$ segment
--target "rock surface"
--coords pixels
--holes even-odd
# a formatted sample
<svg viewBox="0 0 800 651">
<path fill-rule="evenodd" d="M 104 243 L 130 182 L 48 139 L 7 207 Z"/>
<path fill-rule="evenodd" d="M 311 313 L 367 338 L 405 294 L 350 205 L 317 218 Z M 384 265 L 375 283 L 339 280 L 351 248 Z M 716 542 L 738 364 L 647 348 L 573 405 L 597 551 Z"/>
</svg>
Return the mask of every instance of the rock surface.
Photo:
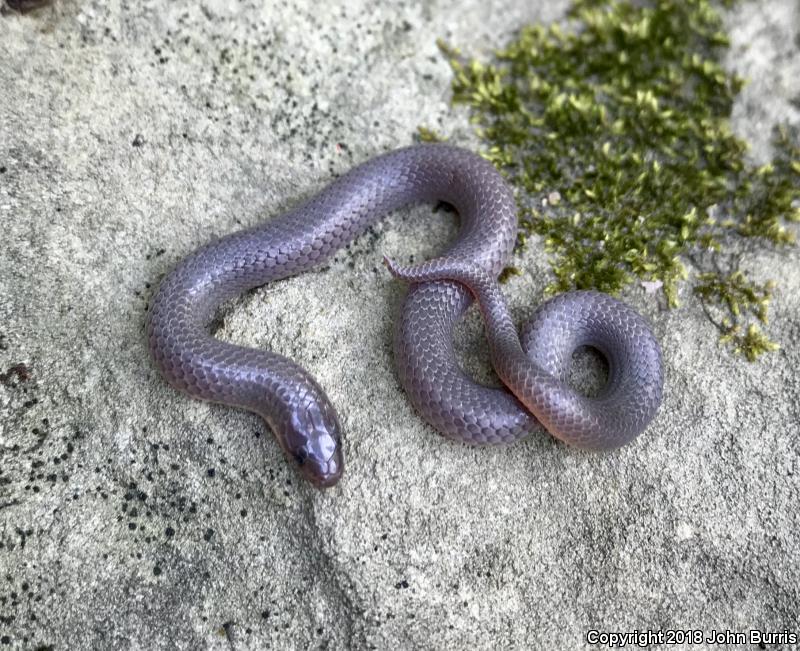
<svg viewBox="0 0 800 651">
<path fill-rule="evenodd" d="M 242 648 L 353 649 L 576 648 L 587 646 L 586 632 L 665 629 L 797 631 L 800 602 L 800 347 L 800 254 L 797 250 L 751 254 L 743 262 L 759 279 L 780 279 L 769 332 L 784 348 L 750 365 L 711 343 L 716 335 L 695 301 L 668 312 L 640 288 L 624 297 L 652 320 L 665 352 L 667 383 L 664 407 L 644 437 L 612 455 L 579 454 L 541 435 L 509 448 L 473 449 L 441 439 L 415 415 L 395 379 L 391 351 L 392 323 L 405 289 L 380 266 L 380 255 L 429 257 L 455 233 L 453 216 L 424 206 L 390 216 L 324 269 L 248 293 L 226 308 L 218 337 L 287 354 L 313 372 L 338 406 L 346 432 L 347 475 L 336 489 L 321 493 L 299 482 L 263 423 L 254 415 L 190 400 L 167 387 L 150 363 L 142 334 L 146 308 L 157 281 L 182 257 L 211 238 L 276 215 L 361 160 L 409 142 L 419 123 L 444 131 L 454 142 L 474 146 L 464 112 L 448 107 L 450 70 L 435 48 L 438 36 L 480 55 L 501 44 L 524 22 L 558 20 L 567 3 L 477 2 L 348 3 L 183 1 L 130 3 L 64 0 L 29 14 L 0 16 L 0 587 L 0 648 Z M 800 121 L 794 98 L 800 94 L 799 11 L 793 0 L 742 3 L 727 16 L 734 43 L 728 65 L 753 80 L 735 110 L 734 128 L 753 143 L 755 157 L 767 156 L 770 126 L 777 120 Z M 528 271 L 504 286 L 519 321 L 541 300 L 548 266 L 535 242 L 516 263 Z M 466 368 L 491 381 L 481 323 L 473 313 L 459 330 L 457 346 Z"/>
</svg>

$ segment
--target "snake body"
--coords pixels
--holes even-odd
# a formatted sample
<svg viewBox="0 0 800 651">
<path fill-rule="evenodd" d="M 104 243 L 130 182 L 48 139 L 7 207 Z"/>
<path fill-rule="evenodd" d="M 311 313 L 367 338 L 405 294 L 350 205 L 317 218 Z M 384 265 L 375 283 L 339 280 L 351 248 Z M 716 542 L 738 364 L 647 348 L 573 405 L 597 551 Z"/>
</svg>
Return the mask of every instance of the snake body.
<svg viewBox="0 0 800 651">
<path fill-rule="evenodd" d="M 440 200 L 454 205 L 460 217 L 460 232 L 439 259 L 429 265 L 411 269 L 394 268 L 395 273 L 414 282 L 405 300 L 395 331 L 395 354 L 399 379 L 420 415 L 446 437 L 473 444 L 514 442 L 544 425 L 555 435 L 569 443 L 595 449 L 619 446 L 643 430 L 658 408 L 663 383 L 659 347 L 643 318 L 621 303 L 596 292 L 569 293 L 548 301 L 539 309 L 519 342 L 494 280 L 510 258 L 516 235 L 516 205 L 510 188 L 490 163 L 466 150 L 443 144 L 426 144 L 399 149 L 374 158 L 344 174 L 305 203 L 262 225 L 229 235 L 196 250 L 163 279 L 152 301 L 147 322 L 147 337 L 154 362 L 170 385 L 195 397 L 251 410 L 264 418 L 280 444 L 305 477 L 318 487 L 335 485 L 344 470 L 341 429 L 336 412 L 320 385 L 300 366 L 279 354 L 218 341 L 207 329 L 218 304 L 251 288 L 291 276 L 321 264 L 388 212 L 411 203 Z M 479 298 L 490 338 L 493 362 L 507 365 L 497 372 L 515 393 L 476 384 L 457 366 L 451 332 L 472 301 L 472 292 Z M 603 393 L 593 400 L 576 394 L 565 382 L 573 350 L 580 345 L 594 345 L 609 361 L 609 379 Z"/>
</svg>

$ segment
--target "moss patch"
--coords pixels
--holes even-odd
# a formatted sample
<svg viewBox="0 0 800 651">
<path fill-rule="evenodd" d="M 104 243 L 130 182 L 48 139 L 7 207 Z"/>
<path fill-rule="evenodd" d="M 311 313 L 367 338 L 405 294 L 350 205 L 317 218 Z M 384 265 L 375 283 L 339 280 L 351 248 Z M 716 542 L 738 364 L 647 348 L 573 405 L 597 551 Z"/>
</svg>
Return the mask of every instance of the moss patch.
<svg viewBox="0 0 800 651">
<path fill-rule="evenodd" d="M 796 133 L 782 127 L 775 132 L 775 160 L 757 170 L 745 160 L 746 144 L 731 132 L 729 122 L 733 102 L 744 81 L 721 68 L 720 59 L 728 43 L 717 7 L 707 0 L 655 0 L 650 2 L 575 0 L 563 24 L 527 26 L 489 62 L 465 59 L 456 49 L 440 43 L 453 68 L 453 102 L 467 104 L 485 148 L 484 153 L 519 190 L 521 248 L 530 232 L 542 235 L 555 277 L 549 292 L 594 288 L 614 294 L 636 279 L 662 291 L 669 306 L 678 305 L 678 284 L 690 277 L 687 261 L 696 272 L 693 295 L 700 299 L 724 340 L 749 360 L 777 347 L 758 328 L 756 322 L 766 323 L 766 310 L 774 285 L 755 286 L 732 262 L 731 252 L 747 240 L 765 246 L 787 246 L 795 243 L 786 221 L 800 221 L 800 150 Z M 421 128 L 422 139 L 436 139 L 436 133 Z"/>
</svg>

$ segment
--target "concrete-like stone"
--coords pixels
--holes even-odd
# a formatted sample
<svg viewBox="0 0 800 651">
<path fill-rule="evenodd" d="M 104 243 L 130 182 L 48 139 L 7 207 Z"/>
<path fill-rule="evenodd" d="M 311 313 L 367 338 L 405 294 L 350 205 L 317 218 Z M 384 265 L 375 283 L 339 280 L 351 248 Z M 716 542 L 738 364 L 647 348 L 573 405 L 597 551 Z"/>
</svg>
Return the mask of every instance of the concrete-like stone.
<svg viewBox="0 0 800 651">
<path fill-rule="evenodd" d="M 668 312 L 642 290 L 631 290 L 625 298 L 652 319 L 665 353 L 667 380 L 664 407 L 645 436 L 609 456 L 578 453 L 541 436 L 509 448 L 473 449 L 438 438 L 413 412 L 394 376 L 390 332 L 404 289 L 380 265 L 380 253 L 421 258 L 435 253 L 455 231 L 452 215 L 422 207 L 392 215 L 324 269 L 249 293 L 229 305 L 217 335 L 243 344 L 270 347 L 311 369 L 338 406 L 346 433 L 347 474 L 337 489 L 322 493 L 300 483 L 260 419 L 250 414 L 190 400 L 166 386 L 150 363 L 143 338 L 145 310 L 156 283 L 179 259 L 214 236 L 265 220 L 322 187 L 332 176 L 379 152 L 407 144 L 419 123 L 471 144 L 465 111 L 448 107 L 450 71 L 434 45 L 438 36 L 481 54 L 503 43 L 525 21 L 558 19 L 566 2 L 343 2 L 58 2 L 25 16 L 0 15 L 0 372 L 24 363 L 0 385 L 0 645 L 23 648 L 431 648 L 581 648 L 587 629 L 797 630 L 800 607 L 800 436 L 800 255 L 797 249 L 749 254 L 743 264 L 759 278 L 780 280 L 769 331 L 784 347 L 751 366 L 710 343 L 717 336 L 694 300 Z M 753 79 L 735 110 L 734 128 L 753 142 L 755 158 L 766 156 L 770 126 L 780 118 L 800 123 L 792 98 L 800 94 L 797 3 L 744 2 L 727 16 L 734 43 L 728 65 Z M 535 242 L 517 263 L 528 271 L 505 286 L 515 317 L 521 320 L 541 298 L 548 266 Z M 491 381 L 481 324 L 474 313 L 459 330 L 458 347 L 466 368 Z"/>
</svg>

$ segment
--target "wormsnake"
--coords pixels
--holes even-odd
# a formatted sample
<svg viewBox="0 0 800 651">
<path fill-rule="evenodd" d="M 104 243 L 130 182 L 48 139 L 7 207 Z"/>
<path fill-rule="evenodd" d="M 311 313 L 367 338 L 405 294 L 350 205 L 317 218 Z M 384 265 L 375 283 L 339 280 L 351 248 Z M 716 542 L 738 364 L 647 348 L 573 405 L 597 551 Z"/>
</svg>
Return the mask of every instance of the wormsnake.
<svg viewBox="0 0 800 651">
<path fill-rule="evenodd" d="M 588 291 L 565 293 L 540 305 L 519 339 L 495 280 L 511 255 L 517 232 L 516 206 L 511 189 L 490 163 L 471 152 L 444 144 L 423 144 L 392 151 L 361 164 L 294 209 L 262 225 L 223 237 L 190 254 L 162 281 L 152 301 L 147 322 L 148 347 L 159 370 L 172 386 L 200 399 L 248 409 L 264 418 L 287 454 L 307 479 L 320 488 L 334 485 L 344 472 L 341 431 L 336 412 L 320 385 L 301 366 L 278 354 L 216 340 L 207 329 L 218 304 L 251 288 L 294 275 L 321 264 L 385 214 L 409 203 L 440 200 L 454 205 L 460 217 L 460 232 L 440 258 L 412 268 L 389 267 L 394 274 L 414 282 L 401 309 L 395 332 L 395 355 L 400 381 L 422 417 L 446 437 L 473 444 L 510 443 L 543 426 L 564 442 L 587 449 L 614 449 L 640 434 L 654 416 L 661 401 L 663 379 L 660 348 L 645 320 L 632 309 L 604 294 Z M 452 341 L 452 329 L 472 302 L 472 292 L 478 297 L 489 337 L 493 365 L 510 391 L 478 385 L 458 367 Z M 589 398 L 573 390 L 566 381 L 573 353 L 578 346 L 593 346 L 605 356 L 609 366 L 607 383 L 599 395 Z"/>
</svg>

